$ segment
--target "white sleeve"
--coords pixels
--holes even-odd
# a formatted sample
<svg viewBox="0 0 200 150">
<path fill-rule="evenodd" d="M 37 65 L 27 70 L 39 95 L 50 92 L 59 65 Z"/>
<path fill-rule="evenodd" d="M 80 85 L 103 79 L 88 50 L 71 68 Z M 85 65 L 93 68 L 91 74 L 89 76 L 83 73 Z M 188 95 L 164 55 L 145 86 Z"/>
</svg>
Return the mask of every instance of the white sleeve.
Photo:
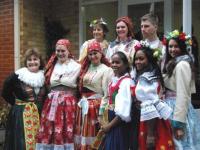
<svg viewBox="0 0 200 150">
<path fill-rule="evenodd" d="M 178 121 L 185 123 L 186 121 L 186 117 L 188 112 L 188 108 L 190 103 L 191 97 L 191 89 L 190 87 L 192 76 L 191 68 L 189 63 L 185 61 L 181 61 L 176 65 L 175 70 L 176 88 L 176 102 L 174 111 L 173 120 Z"/>
<path fill-rule="evenodd" d="M 108 102 L 108 97 L 109 99 L 108 94 L 108 87 L 110 80 L 111 82 L 111 78 L 113 75 L 113 70 L 109 67 L 104 73 L 102 80 L 103 97 L 102 97 L 99 111 L 99 115 L 102 115 L 104 111 L 106 106 L 107 106 Z"/>
<path fill-rule="evenodd" d="M 122 80 L 120 85 L 119 86 L 118 94 L 116 95 L 115 100 L 115 108 L 114 110 L 116 115 L 120 117 L 123 120 L 127 122 L 129 122 L 131 119 L 131 108 L 132 102 L 131 91 L 130 86 L 131 88 L 132 80 L 130 78 L 126 78 Z"/>
<path fill-rule="evenodd" d="M 88 41 L 84 42 L 80 49 L 79 61 L 82 62 L 80 61 L 84 61 L 83 60 L 87 55 Z"/>
</svg>

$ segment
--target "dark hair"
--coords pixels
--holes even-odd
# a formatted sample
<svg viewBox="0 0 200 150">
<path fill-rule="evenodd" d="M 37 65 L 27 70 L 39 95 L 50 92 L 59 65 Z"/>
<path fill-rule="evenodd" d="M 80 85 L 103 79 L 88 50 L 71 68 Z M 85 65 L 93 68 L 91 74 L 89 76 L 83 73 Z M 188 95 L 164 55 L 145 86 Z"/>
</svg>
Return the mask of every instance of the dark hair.
<svg viewBox="0 0 200 150">
<path fill-rule="evenodd" d="M 155 70 L 155 76 L 158 77 L 159 81 L 160 80 L 162 86 L 164 86 L 164 82 L 162 76 L 160 68 L 158 64 L 158 61 L 156 57 L 153 57 L 153 50 L 149 47 L 142 47 L 142 48 L 136 51 L 134 55 L 133 62 L 133 67 L 135 67 L 135 59 L 137 52 L 141 50 L 146 56 L 148 61 L 148 66 L 146 67 L 139 73 L 137 69 L 136 68 L 137 76 L 142 74 L 143 73 L 147 71 L 151 71 Z"/>
<path fill-rule="evenodd" d="M 168 40 L 166 44 L 166 52 L 165 61 L 163 69 L 163 73 L 168 73 L 169 76 L 171 76 L 174 69 L 176 65 L 175 64 L 175 59 L 171 57 L 171 55 L 169 53 L 169 41 L 172 40 L 176 41 L 178 45 L 178 47 L 179 47 L 181 51 L 181 55 L 189 55 L 187 48 L 187 44 L 186 46 L 185 41 L 180 40 L 177 38 L 172 38 Z M 169 60 L 171 64 L 169 66 Z"/>
<path fill-rule="evenodd" d="M 42 56 L 37 48 L 32 48 L 28 49 L 25 53 L 24 60 L 24 66 L 28 67 L 27 66 L 27 60 L 33 55 L 39 58 L 40 60 L 40 65 L 39 69 L 42 70 L 44 67 L 44 58 L 43 60 Z"/>
<path fill-rule="evenodd" d="M 111 57 L 111 59 L 114 55 L 118 55 L 122 61 L 125 67 L 126 67 L 125 71 L 127 71 L 124 73 L 129 73 L 131 69 L 130 66 L 127 56 L 122 52 L 120 51 L 118 51 L 114 53 Z"/>
</svg>

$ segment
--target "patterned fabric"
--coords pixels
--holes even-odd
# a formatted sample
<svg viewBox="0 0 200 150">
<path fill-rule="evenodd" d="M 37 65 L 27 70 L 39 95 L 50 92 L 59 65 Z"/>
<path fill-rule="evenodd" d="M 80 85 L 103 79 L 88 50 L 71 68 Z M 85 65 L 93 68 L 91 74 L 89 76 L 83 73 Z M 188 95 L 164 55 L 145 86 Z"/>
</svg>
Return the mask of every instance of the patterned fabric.
<svg viewBox="0 0 200 150">
<path fill-rule="evenodd" d="M 135 50 L 134 45 L 138 43 L 138 41 L 133 39 L 130 37 L 128 37 L 126 41 L 121 41 L 117 38 L 115 41 L 111 42 L 109 46 L 106 54 L 106 58 L 110 60 L 111 60 L 111 57 L 115 52 L 120 51 L 126 54 L 127 57 L 130 63 L 132 63 L 135 52 Z"/>
<path fill-rule="evenodd" d="M 42 149 L 63 150 L 73 150 L 74 148 L 74 131 L 75 119 L 76 105 L 77 99 L 73 95 L 73 94 L 68 91 L 51 91 L 48 98 L 45 101 L 41 117 L 41 123 L 38 135 L 37 136 L 37 142 L 36 149 L 38 150 Z"/>
<path fill-rule="evenodd" d="M 26 150 L 35 150 L 35 146 L 36 142 L 35 138 L 37 131 L 38 133 L 39 125 L 39 115 L 37 107 L 34 103 L 35 102 L 25 102 L 20 100 L 16 100 L 16 105 L 24 105 L 23 119 L 24 127 L 24 138 L 26 146 Z"/>
<path fill-rule="evenodd" d="M 37 94 L 33 87 L 18 79 L 19 75 L 18 75 L 14 73 L 9 76 L 4 83 L 2 94 L 6 101 L 13 105 L 12 106 L 9 115 L 6 130 L 6 135 L 5 139 L 4 150 L 35 150 L 35 135 L 39 128 L 39 114 L 41 109 L 43 105 L 43 102 L 46 96 L 46 91 L 44 86 L 40 88 Z M 34 84 L 38 85 L 36 83 L 36 82 Z"/>
<path fill-rule="evenodd" d="M 140 120 L 143 121 L 152 120 L 150 119 L 158 118 L 168 119 L 172 112 L 172 109 L 163 101 L 162 101 L 160 97 L 161 87 L 157 77 L 153 74 L 156 74 L 152 72 L 146 72 L 144 73 L 138 77 L 137 82 L 136 88 L 135 89 L 135 93 L 137 100 L 141 102 L 141 116 Z M 145 86 L 145 91 L 144 89 Z"/>
<path fill-rule="evenodd" d="M 200 146 L 200 128 L 199 124 L 200 120 L 195 111 L 193 107 L 190 102 L 189 106 L 188 111 L 186 118 L 185 129 L 184 128 L 185 133 L 184 138 L 181 140 L 177 140 L 174 138 L 173 138 L 176 148 L 176 150 L 198 150 Z M 166 97 L 166 100 L 165 100 L 169 105 L 174 110 L 176 102 L 176 96 L 175 91 L 173 95 L 171 91 L 170 93 L 172 94 L 168 94 L 164 97 Z M 170 117 L 171 120 L 173 116 L 173 113 Z"/>
<path fill-rule="evenodd" d="M 85 41 L 81 47 L 80 50 L 79 61 L 81 64 L 86 57 L 87 57 L 88 47 L 89 43 L 93 42 L 94 41 L 96 40 L 94 39 L 90 39 L 92 40 Z M 107 51 L 108 45 L 109 44 L 107 40 L 104 39 L 101 43 L 100 41 L 101 48 L 102 50 L 104 55 L 105 55 Z"/>
<path fill-rule="evenodd" d="M 150 149 L 150 145 L 149 143 L 153 141 L 150 141 L 150 138 L 151 138 L 154 140 L 153 144 L 151 148 L 152 148 L 155 150 L 175 150 L 175 149 L 172 137 L 172 133 L 170 123 L 168 120 L 158 119 L 156 119 L 154 123 L 154 128 L 152 129 L 148 129 L 150 124 L 148 121 L 148 124 L 146 120 L 146 122 L 140 122 L 139 142 L 139 149 L 142 150 L 148 150 L 149 147 Z M 148 131 L 150 130 L 153 130 L 153 136 L 150 136 L 148 135 Z M 149 138 L 148 137 L 148 136 L 151 137 Z"/>
<path fill-rule="evenodd" d="M 110 130 L 107 134 L 106 132 L 105 138 L 101 144 L 99 149 L 112 150 L 128 150 L 130 147 L 130 136 L 129 132 L 133 130 L 130 130 L 130 123 L 128 123 L 122 120 L 118 125 L 110 129 Z M 122 87 L 120 87 L 121 83 L 126 80 L 131 80 L 129 76 L 126 74 L 127 75 L 123 76 L 117 80 L 114 79 L 115 82 L 112 84 L 112 82 L 110 83 L 109 88 L 109 95 L 110 99 L 109 100 L 108 112 L 108 121 L 111 122 L 116 116 L 115 108 L 116 98 Z M 131 87 L 130 84 L 125 84 L 128 86 L 124 89 L 131 91 Z M 126 105 L 127 109 L 129 106 Z M 125 99 L 121 99 L 122 101 Z M 125 96 L 126 98 L 128 97 L 126 96 Z M 131 113 L 130 111 L 129 114 Z"/>
<path fill-rule="evenodd" d="M 155 150 L 174 150 L 174 146 L 172 138 L 172 133 L 170 124 L 168 119 L 171 114 L 172 111 L 170 107 L 163 101 L 161 101 L 160 94 L 162 92 L 158 77 L 156 80 L 155 75 L 153 72 L 145 72 L 137 78 L 137 82 L 134 94 L 135 93 L 137 100 L 141 102 L 140 106 L 141 108 L 140 124 L 139 135 L 139 149 L 142 150 L 147 150 L 151 148 Z"/>
<path fill-rule="evenodd" d="M 95 50 L 93 51 L 97 51 L 101 53 L 102 53 L 102 49 L 99 42 L 98 42 L 94 40 L 95 41 L 90 42 L 88 46 L 88 52 L 92 51 Z"/>
<path fill-rule="evenodd" d="M 97 118 L 99 114 L 99 109 L 101 101 L 101 98 L 97 98 L 91 97 L 96 94 L 94 93 L 83 93 L 84 97 L 86 100 L 88 104 L 88 111 L 83 114 L 82 108 L 83 110 L 83 105 L 79 105 L 77 108 L 76 122 L 75 137 L 75 149 L 78 150 L 88 150 L 92 149 L 91 146 L 94 141 L 99 129 L 99 123 L 97 119 Z M 90 97 L 92 98 L 89 98 Z"/>
</svg>

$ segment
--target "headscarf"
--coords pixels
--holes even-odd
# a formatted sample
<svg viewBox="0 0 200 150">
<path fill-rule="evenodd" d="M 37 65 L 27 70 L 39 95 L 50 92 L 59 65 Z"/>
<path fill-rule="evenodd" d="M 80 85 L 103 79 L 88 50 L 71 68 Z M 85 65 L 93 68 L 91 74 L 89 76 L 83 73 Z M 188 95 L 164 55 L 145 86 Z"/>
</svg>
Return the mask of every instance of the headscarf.
<svg viewBox="0 0 200 150">
<path fill-rule="evenodd" d="M 102 50 L 100 43 L 95 40 L 93 41 L 88 44 L 88 50 L 87 48 L 88 53 L 92 51 L 99 51 L 97 52 L 103 53 Z"/>
<path fill-rule="evenodd" d="M 101 63 L 105 64 L 106 66 L 110 66 L 110 62 L 108 60 L 105 56 L 100 45 L 100 43 L 94 40 L 94 42 L 93 40 L 90 44 L 89 42 L 87 55 L 90 53 L 88 52 L 95 51 L 100 52 L 102 54 Z M 90 61 L 88 58 L 88 57 L 89 56 L 85 57 L 81 66 L 80 76 L 79 85 L 79 91 L 82 92 L 83 82 L 83 78 L 87 71 L 91 62 Z"/>
<path fill-rule="evenodd" d="M 50 78 L 53 71 L 55 65 L 57 61 L 58 60 L 56 55 L 55 52 L 51 55 L 51 56 L 46 66 L 45 67 L 45 74 L 44 72 L 45 76 L 45 84 L 49 85 L 50 83 Z M 69 53 L 68 58 L 73 58 L 73 56 L 69 50 L 69 49 L 71 45 L 70 41 L 66 39 L 59 39 L 56 44 L 56 46 L 61 45 L 63 45 L 68 49 Z"/>
<path fill-rule="evenodd" d="M 59 39 L 56 44 L 56 46 L 61 45 L 63 45 L 68 49 L 69 53 L 68 59 L 69 58 L 74 58 L 72 54 L 69 49 L 70 49 L 71 45 L 70 41 L 66 39 Z"/>
<path fill-rule="evenodd" d="M 133 28 L 134 30 L 132 21 L 128 16 L 124 16 L 122 17 L 121 17 L 116 20 L 116 24 L 121 21 L 125 23 L 127 25 L 128 29 L 128 37 L 132 37 L 133 38 L 134 37 Z"/>
</svg>

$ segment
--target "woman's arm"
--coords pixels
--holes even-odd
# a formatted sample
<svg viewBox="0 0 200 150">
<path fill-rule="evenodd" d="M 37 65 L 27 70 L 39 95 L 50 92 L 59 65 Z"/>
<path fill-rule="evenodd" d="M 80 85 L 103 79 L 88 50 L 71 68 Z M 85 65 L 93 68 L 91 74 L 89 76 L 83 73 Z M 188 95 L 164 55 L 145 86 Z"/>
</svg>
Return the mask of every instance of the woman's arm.
<svg viewBox="0 0 200 150">
<path fill-rule="evenodd" d="M 106 133 L 110 131 L 110 129 L 111 129 L 119 124 L 121 121 L 120 117 L 116 116 L 112 121 L 107 124 L 101 126 L 101 130 Z"/>
<path fill-rule="evenodd" d="M 13 92 L 14 90 L 15 79 L 17 79 L 17 75 L 14 73 L 12 74 L 6 78 L 6 79 L 3 84 L 2 95 L 2 96 L 5 100 L 6 101 L 10 104 L 13 105 L 15 104 L 15 97 Z"/>
</svg>

